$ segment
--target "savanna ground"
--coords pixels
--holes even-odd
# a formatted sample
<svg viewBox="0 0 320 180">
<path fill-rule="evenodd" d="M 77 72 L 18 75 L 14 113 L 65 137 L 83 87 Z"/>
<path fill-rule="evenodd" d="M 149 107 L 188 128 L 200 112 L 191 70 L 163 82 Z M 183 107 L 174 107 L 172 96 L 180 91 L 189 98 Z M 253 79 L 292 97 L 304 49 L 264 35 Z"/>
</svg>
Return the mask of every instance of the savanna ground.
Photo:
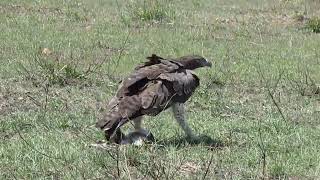
<svg viewBox="0 0 320 180">
<path fill-rule="evenodd" d="M 0 5 L 0 135 L 0 179 L 103 179 L 107 178 L 136 179 L 203 179 L 316 179 L 320 178 L 320 50 L 319 20 L 320 14 L 320 2 L 316 0 L 203 0 L 171 1 L 167 0 L 137 1 L 79 0 L 75 1 L 53 0 L 1 0 Z M 152 53 L 167 57 L 174 57 L 190 54 L 200 54 L 212 60 L 215 65 L 210 69 L 196 70 L 201 79 L 201 86 L 187 103 L 188 121 L 198 136 L 202 137 L 202 141 L 196 143 L 188 142 L 168 111 L 153 118 L 146 118 L 146 126 L 156 137 L 157 143 L 140 147 L 126 146 L 112 146 L 105 150 L 89 147 L 104 135 L 93 126 L 103 106 L 116 90 L 118 81 Z M 128 123 L 127 130 L 132 127 Z"/>
</svg>

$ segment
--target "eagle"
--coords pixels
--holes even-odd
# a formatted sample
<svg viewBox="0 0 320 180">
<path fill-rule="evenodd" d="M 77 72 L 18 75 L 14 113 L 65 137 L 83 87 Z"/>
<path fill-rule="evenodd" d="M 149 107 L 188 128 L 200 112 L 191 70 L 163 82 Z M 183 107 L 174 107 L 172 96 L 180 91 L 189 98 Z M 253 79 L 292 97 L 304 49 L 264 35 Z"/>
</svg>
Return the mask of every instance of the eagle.
<svg viewBox="0 0 320 180">
<path fill-rule="evenodd" d="M 146 58 L 148 61 L 136 67 L 133 72 L 129 75 L 121 82 L 115 95 L 109 102 L 103 116 L 96 123 L 96 127 L 104 131 L 106 140 L 112 143 L 123 144 L 128 143 L 125 136 L 121 131 L 120 127 L 130 121 L 133 122 L 134 131 L 144 135 L 147 131 L 142 126 L 142 117 L 146 115 L 151 116 L 156 116 L 161 112 L 171 107 L 173 111 L 173 115 L 176 120 L 185 133 L 188 138 L 193 138 L 194 135 L 191 129 L 186 122 L 185 117 L 184 103 L 190 98 L 195 90 L 199 85 L 200 81 L 198 77 L 193 71 L 198 68 L 205 67 L 211 67 L 213 64 L 206 59 L 198 55 L 190 55 L 177 58 L 163 58 L 153 53 L 152 56 Z"/>
</svg>

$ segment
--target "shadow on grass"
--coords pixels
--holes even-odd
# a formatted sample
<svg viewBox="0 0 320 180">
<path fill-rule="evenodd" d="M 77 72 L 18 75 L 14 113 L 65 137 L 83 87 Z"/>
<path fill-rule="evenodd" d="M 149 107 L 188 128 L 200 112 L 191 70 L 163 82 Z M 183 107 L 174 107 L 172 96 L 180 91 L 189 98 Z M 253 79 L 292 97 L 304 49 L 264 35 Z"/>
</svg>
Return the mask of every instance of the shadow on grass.
<svg viewBox="0 0 320 180">
<path fill-rule="evenodd" d="M 170 146 L 174 146 L 178 148 L 182 148 L 188 146 L 196 146 L 200 145 L 208 148 L 208 150 L 220 149 L 227 146 L 227 144 L 220 140 L 213 139 L 210 137 L 206 135 L 201 135 L 194 139 L 189 139 L 185 137 L 181 138 L 173 138 L 160 141 L 159 141 L 156 143 L 165 147 Z"/>
</svg>

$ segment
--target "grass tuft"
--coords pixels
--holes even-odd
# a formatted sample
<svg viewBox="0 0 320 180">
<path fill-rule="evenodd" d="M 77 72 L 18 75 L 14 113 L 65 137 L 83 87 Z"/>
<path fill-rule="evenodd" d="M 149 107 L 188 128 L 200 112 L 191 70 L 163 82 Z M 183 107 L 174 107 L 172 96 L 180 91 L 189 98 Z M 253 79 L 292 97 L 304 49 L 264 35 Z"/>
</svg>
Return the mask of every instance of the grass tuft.
<svg viewBox="0 0 320 180">
<path fill-rule="evenodd" d="M 318 17 L 313 17 L 311 18 L 307 21 L 306 28 L 311 30 L 312 32 L 316 33 L 320 33 L 320 18 Z"/>
<path fill-rule="evenodd" d="M 49 57 L 39 56 L 41 55 L 36 55 L 33 61 L 30 61 L 29 67 L 33 67 L 29 69 L 20 63 L 20 71 L 24 72 L 27 78 L 27 79 L 32 80 L 34 85 L 37 85 L 42 82 L 47 82 L 50 86 L 54 85 L 58 85 L 63 86 L 70 84 L 73 84 L 82 80 L 86 78 L 85 72 L 84 72 L 75 66 L 77 65 L 71 62 L 60 63 L 57 59 L 53 59 Z"/>
<path fill-rule="evenodd" d="M 171 2 L 170 0 L 137 0 L 139 1 L 134 1 L 130 3 L 128 8 L 133 19 L 138 19 L 144 21 L 155 21 L 172 20 L 174 17 L 174 12 L 171 8 L 170 6 Z"/>
</svg>

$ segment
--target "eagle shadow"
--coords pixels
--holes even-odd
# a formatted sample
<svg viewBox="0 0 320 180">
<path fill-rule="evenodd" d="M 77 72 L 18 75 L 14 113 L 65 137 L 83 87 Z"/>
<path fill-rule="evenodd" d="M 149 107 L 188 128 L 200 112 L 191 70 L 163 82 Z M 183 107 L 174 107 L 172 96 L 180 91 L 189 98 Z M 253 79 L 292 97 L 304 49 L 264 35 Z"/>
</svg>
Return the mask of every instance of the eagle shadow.
<svg viewBox="0 0 320 180">
<path fill-rule="evenodd" d="M 173 138 L 162 140 L 156 143 L 165 147 L 172 146 L 174 146 L 178 148 L 182 148 L 188 146 L 194 146 L 201 145 L 206 147 L 211 150 L 215 149 L 219 149 L 227 146 L 227 144 L 220 140 L 214 139 L 206 135 L 201 135 L 194 139 L 190 139 L 186 137 L 177 138 Z"/>
</svg>

